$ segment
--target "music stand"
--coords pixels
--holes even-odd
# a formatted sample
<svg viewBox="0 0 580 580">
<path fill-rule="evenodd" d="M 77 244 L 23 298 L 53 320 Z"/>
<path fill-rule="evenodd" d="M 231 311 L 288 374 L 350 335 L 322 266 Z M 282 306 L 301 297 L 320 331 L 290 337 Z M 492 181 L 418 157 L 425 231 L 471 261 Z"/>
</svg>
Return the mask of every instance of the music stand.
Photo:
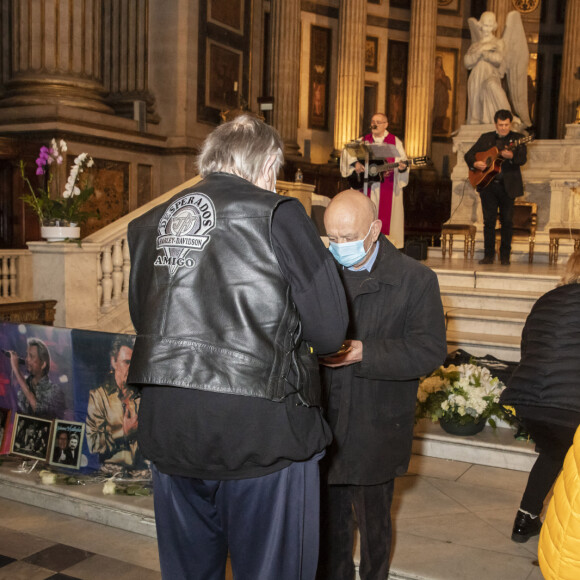
<svg viewBox="0 0 580 580">
<path fill-rule="evenodd" d="M 364 164 L 365 168 L 364 173 L 364 182 L 363 191 L 365 195 L 368 195 L 368 178 L 369 160 L 372 159 L 383 160 L 386 158 L 390 157 L 394 158 L 400 156 L 396 147 L 392 144 L 380 143 L 369 143 L 361 141 L 351 141 L 345 145 L 345 149 L 358 160 L 364 159 Z"/>
</svg>

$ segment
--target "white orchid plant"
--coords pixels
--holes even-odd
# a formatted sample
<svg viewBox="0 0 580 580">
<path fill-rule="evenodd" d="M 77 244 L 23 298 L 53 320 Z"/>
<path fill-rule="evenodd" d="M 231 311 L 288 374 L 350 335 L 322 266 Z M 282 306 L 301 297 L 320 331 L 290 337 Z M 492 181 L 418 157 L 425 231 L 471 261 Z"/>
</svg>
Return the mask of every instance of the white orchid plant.
<svg viewBox="0 0 580 580">
<path fill-rule="evenodd" d="M 63 155 L 67 150 L 67 145 L 65 141 L 52 139 L 49 147 L 42 146 L 36 161 L 36 175 L 41 179 L 41 185 L 35 188 L 26 174 L 24 161 L 20 160 L 20 169 L 21 175 L 29 190 L 22 198 L 25 203 L 30 206 L 37 215 L 41 223 L 56 225 L 68 225 L 75 224 L 79 225 L 98 213 L 85 211 L 83 207 L 86 202 L 94 193 L 94 189 L 88 185 L 87 175 L 81 175 L 94 166 L 94 162 L 91 156 L 86 153 L 82 153 L 75 158 L 65 186 L 60 197 L 52 196 L 53 182 L 58 180 L 55 176 L 57 172 L 57 166 L 62 165 L 64 159 Z"/>
<path fill-rule="evenodd" d="M 451 365 L 447 367 L 442 366 L 427 377 L 422 379 L 419 385 L 416 412 L 416 419 L 428 418 L 435 422 L 441 419 L 462 425 L 484 421 L 488 421 L 491 426 L 496 427 L 494 417 L 505 420 L 508 416 L 503 408 L 499 403 L 499 396 L 506 386 L 496 377 L 492 377 L 488 368 L 472 364 L 464 364 L 459 366 Z"/>
</svg>

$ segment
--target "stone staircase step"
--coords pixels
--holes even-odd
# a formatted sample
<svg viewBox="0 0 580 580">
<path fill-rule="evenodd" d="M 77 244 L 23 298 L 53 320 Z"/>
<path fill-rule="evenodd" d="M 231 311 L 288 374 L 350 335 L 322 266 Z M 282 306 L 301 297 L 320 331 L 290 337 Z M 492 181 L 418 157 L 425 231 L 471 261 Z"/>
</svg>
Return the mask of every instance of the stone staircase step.
<svg viewBox="0 0 580 580">
<path fill-rule="evenodd" d="M 521 337 L 521 333 L 527 317 L 527 312 L 521 312 L 498 310 L 491 310 L 472 308 L 445 308 L 446 326 L 448 331 L 476 333 L 480 333 L 484 335 L 499 335 L 506 336 Z"/>
<path fill-rule="evenodd" d="M 468 308 L 495 311 L 525 312 L 527 314 L 531 309 L 533 305 L 542 294 L 542 292 L 535 291 L 502 289 L 501 291 L 494 289 L 484 288 L 474 288 L 468 289 L 464 287 L 448 286 L 442 286 L 440 289 L 443 304 L 445 308 Z"/>
<path fill-rule="evenodd" d="M 459 461 L 476 464 L 522 471 L 529 471 L 536 460 L 535 444 L 527 441 L 519 441 L 514 438 L 515 430 L 511 428 L 501 427 L 493 428 L 487 425 L 482 432 L 472 436 L 462 437 L 448 434 L 437 424 L 433 423 L 429 420 L 425 419 L 418 422 L 415 428 L 412 452 L 416 454 Z"/>
<path fill-rule="evenodd" d="M 490 265 L 488 266 L 480 266 L 476 270 L 473 265 L 470 269 L 439 268 L 435 267 L 431 268 L 436 272 L 441 287 L 457 287 L 474 289 L 513 290 L 522 290 L 526 292 L 535 292 L 542 294 L 554 288 L 561 277 L 554 273 L 548 273 L 548 268 L 544 267 L 545 273 L 539 274 L 534 274 L 526 267 L 520 266 L 521 271 L 500 270 L 501 266 Z"/>
<path fill-rule="evenodd" d="M 491 271 L 477 271 L 475 275 L 476 281 L 475 287 L 480 288 L 488 288 L 498 290 L 506 289 L 511 290 L 524 287 L 527 292 L 536 291 L 542 294 L 554 288 L 557 284 L 560 278 L 558 275 L 535 275 L 530 273 L 526 274 L 518 273 Z"/>
<path fill-rule="evenodd" d="M 461 332 L 450 330 L 447 333 L 447 341 L 448 353 L 460 348 L 475 356 L 492 355 L 499 359 L 508 361 L 519 362 L 520 358 L 520 337 L 496 335 L 491 335 Z"/>
</svg>

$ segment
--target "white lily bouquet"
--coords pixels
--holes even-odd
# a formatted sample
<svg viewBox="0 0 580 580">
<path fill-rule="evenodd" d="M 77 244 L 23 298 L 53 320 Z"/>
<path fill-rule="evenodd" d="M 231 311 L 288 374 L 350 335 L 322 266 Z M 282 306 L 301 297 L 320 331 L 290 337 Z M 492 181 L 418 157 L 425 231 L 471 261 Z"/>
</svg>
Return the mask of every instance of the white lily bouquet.
<svg viewBox="0 0 580 580">
<path fill-rule="evenodd" d="M 463 364 L 458 366 L 452 365 L 446 367 L 442 366 L 427 377 L 420 380 L 416 413 L 416 419 L 429 418 L 434 422 L 439 421 L 458 425 L 477 424 L 488 421 L 492 427 L 497 426 L 494 418 L 505 419 L 506 415 L 505 411 L 499 403 L 499 397 L 505 386 L 497 377 L 493 377 L 488 368 L 472 364 Z"/>
</svg>

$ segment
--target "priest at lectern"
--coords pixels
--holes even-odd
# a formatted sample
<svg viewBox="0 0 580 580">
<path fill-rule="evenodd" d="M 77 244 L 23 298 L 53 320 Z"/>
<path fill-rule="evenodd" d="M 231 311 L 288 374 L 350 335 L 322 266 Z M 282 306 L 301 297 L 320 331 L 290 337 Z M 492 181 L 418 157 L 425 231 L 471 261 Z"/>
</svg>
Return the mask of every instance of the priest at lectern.
<svg viewBox="0 0 580 580">
<path fill-rule="evenodd" d="M 387 130 L 388 122 L 386 115 L 377 112 L 371 119 L 371 133 L 364 136 L 360 140 L 347 145 L 341 155 L 341 175 L 348 179 L 352 188 L 361 190 L 372 199 L 378 209 L 378 216 L 382 223 L 382 231 L 397 248 L 404 248 L 404 221 L 403 188 L 408 184 L 409 178 L 407 156 L 402 141 Z"/>
</svg>

